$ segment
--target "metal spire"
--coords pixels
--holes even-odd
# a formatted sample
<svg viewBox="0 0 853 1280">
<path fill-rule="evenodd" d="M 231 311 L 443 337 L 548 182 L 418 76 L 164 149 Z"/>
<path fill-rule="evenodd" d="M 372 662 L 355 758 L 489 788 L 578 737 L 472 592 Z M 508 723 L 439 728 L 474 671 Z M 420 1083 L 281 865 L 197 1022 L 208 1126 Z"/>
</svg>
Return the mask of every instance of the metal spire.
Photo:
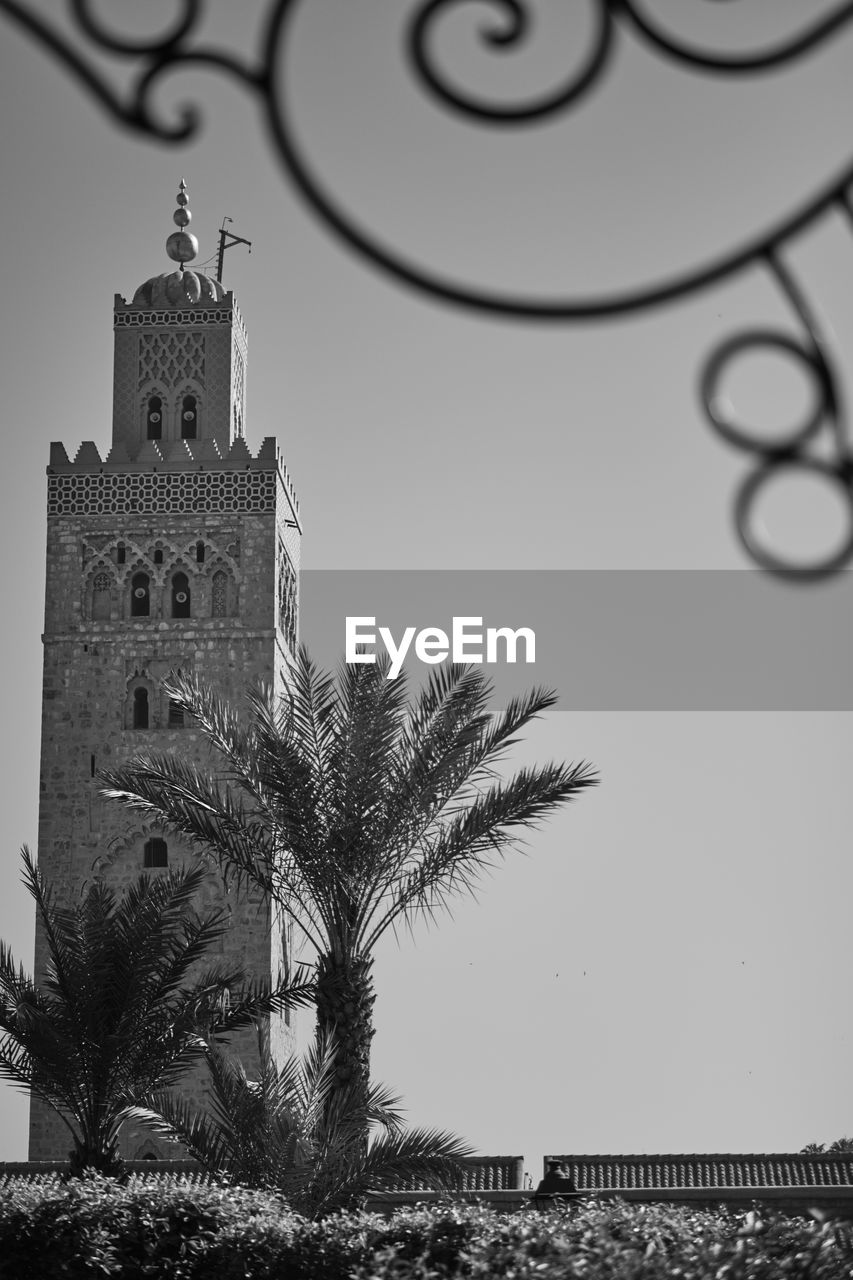
<svg viewBox="0 0 853 1280">
<path fill-rule="evenodd" d="M 173 233 L 166 239 L 166 254 L 173 260 L 179 262 L 181 272 L 185 263 L 194 259 L 198 255 L 199 247 L 197 237 L 185 230 L 191 221 L 192 215 L 187 207 L 188 199 L 186 192 L 186 185 L 182 176 L 176 202 L 178 206 L 173 215 L 173 221 L 181 230 Z"/>
</svg>

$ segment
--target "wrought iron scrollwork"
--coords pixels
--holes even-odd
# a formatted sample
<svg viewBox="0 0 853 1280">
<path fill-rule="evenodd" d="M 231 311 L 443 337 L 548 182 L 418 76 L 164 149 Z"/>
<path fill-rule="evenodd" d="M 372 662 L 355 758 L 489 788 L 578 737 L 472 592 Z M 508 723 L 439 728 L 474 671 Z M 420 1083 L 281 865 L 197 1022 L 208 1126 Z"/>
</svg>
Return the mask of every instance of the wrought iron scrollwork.
<svg viewBox="0 0 853 1280">
<path fill-rule="evenodd" d="M 199 42 L 205 0 L 175 0 L 175 17 L 158 35 L 136 40 L 117 35 L 97 17 L 91 0 L 67 0 L 68 12 L 82 36 L 97 51 L 134 61 L 128 90 L 122 95 L 63 33 L 21 0 L 0 0 L 0 10 L 48 49 L 87 88 L 118 123 L 169 144 L 185 141 L 197 132 L 202 118 L 196 105 L 184 106 L 172 121 L 160 120 L 153 101 L 163 75 L 180 68 L 205 68 L 234 77 L 257 96 L 274 147 L 291 180 L 317 217 L 354 251 L 397 281 L 439 300 L 482 313 L 551 322 L 589 321 L 638 312 L 702 290 L 752 265 L 764 263 L 783 290 L 804 333 L 801 340 L 777 331 L 753 330 L 726 340 L 708 358 L 700 380 L 702 404 L 714 429 L 731 445 L 758 455 L 758 464 L 741 485 L 734 506 L 735 523 L 744 546 L 756 563 L 774 573 L 815 578 L 831 573 L 853 560 L 853 459 L 835 371 L 801 290 L 781 255 L 786 244 L 834 205 L 850 213 L 847 191 L 853 180 L 851 160 L 822 189 L 803 200 L 798 209 L 732 251 L 681 274 L 638 287 L 599 296 L 546 298 L 476 287 L 433 271 L 391 248 L 353 218 L 320 181 L 293 135 L 281 67 L 298 0 L 269 0 L 254 62 Z M 404 48 L 413 76 L 436 106 L 487 127 L 528 127 L 574 108 L 601 82 L 620 39 L 629 34 L 662 57 L 702 74 L 735 76 L 768 72 L 813 50 L 853 20 L 853 0 L 846 0 L 822 18 L 806 17 L 797 33 L 764 50 L 733 54 L 688 44 L 649 13 L 646 0 L 587 0 L 592 32 L 579 65 L 560 87 L 520 105 L 487 102 L 452 83 L 437 62 L 434 39 L 440 23 L 471 0 L 418 0 L 408 24 Z M 846 502 L 850 528 L 840 548 L 808 565 L 789 563 L 761 543 L 753 526 L 755 504 L 772 480 L 791 472 L 814 474 L 839 488 Z M 767 444 L 722 410 L 717 388 L 726 368 L 735 357 L 764 347 L 795 361 L 813 382 L 814 411 L 784 438 Z M 484 48 L 502 56 L 518 50 L 532 37 L 534 0 L 480 0 L 494 15 L 478 29 Z M 833 460 L 814 457 L 807 451 L 825 427 L 832 439 Z M 695 0 L 697 4 L 723 3 L 719 0 Z"/>
<path fill-rule="evenodd" d="M 729 444 L 757 456 L 758 462 L 741 483 L 734 502 L 735 527 L 746 549 L 757 565 L 780 575 L 812 579 L 822 578 L 844 567 L 853 556 L 853 457 L 834 364 L 820 336 L 819 328 L 794 278 L 777 253 L 767 251 L 765 262 L 787 297 L 805 332 L 801 340 L 780 331 L 753 329 L 724 340 L 707 359 L 701 378 L 701 401 L 712 426 Z M 825 555 L 793 566 L 761 541 L 755 512 L 758 500 L 774 482 L 785 477 L 815 476 L 838 490 L 846 511 L 847 529 L 838 547 Z M 811 386 L 812 402 L 802 421 L 775 439 L 767 439 L 737 420 L 719 393 L 719 385 L 727 366 L 741 354 L 761 349 L 777 351 L 800 366 Z M 833 457 L 828 460 L 810 455 L 807 448 L 825 428 Z"/>
<path fill-rule="evenodd" d="M 431 37 L 443 18 L 470 5 L 471 0 L 422 0 L 408 31 L 408 54 L 416 75 L 444 107 L 484 121 L 496 123 L 525 123 L 576 105 L 604 73 L 615 49 L 620 23 L 628 27 L 655 52 L 698 71 L 734 74 L 768 71 L 797 58 L 828 39 L 853 17 L 853 6 L 845 2 L 824 18 L 805 22 L 798 34 L 761 53 L 735 55 L 705 50 L 686 43 L 666 31 L 638 0 L 590 0 L 595 31 L 580 70 L 575 72 L 563 88 L 528 106 L 512 107 L 475 99 L 452 85 L 439 66 L 431 50 Z M 482 43 L 502 52 L 521 47 L 532 35 L 533 0 L 479 0 L 480 4 L 487 2 L 495 12 L 496 24 L 480 27 Z"/>
<path fill-rule="evenodd" d="M 415 74 L 443 106 L 483 122 L 498 124 L 526 124 L 571 107 L 589 91 L 605 70 L 613 48 L 614 29 L 609 4 L 596 4 L 594 8 L 595 29 L 591 45 L 580 67 L 563 87 L 533 102 L 518 106 L 485 103 L 462 92 L 450 84 L 432 55 L 431 38 L 434 29 L 447 14 L 464 6 L 470 0 L 426 0 L 419 8 L 408 30 L 407 52 Z M 498 25 L 480 29 L 483 42 L 505 53 L 530 38 L 532 26 L 529 0 L 490 0 L 499 20 Z"/>
</svg>

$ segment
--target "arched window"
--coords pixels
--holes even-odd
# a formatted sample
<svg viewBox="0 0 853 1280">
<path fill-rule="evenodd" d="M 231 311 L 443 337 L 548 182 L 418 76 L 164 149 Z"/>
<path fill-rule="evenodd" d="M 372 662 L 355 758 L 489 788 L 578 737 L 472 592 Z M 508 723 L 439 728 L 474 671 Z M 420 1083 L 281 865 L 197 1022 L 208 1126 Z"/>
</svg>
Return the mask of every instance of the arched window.
<svg viewBox="0 0 853 1280">
<path fill-rule="evenodd" d="M 149 700 L 148 689 L 144 687 L 136 687 L 133 692 L 133 702 L 132 725 L 133 729 L 149 729 Z"/>
<path fill-rule="evenodd" d="M 144 573 L 138 573 L 133 576 L 131 583 L 131 617 L 147 617 L 150 613 L 150 581 L 148 575 Z"/>
<path fill-rule="evenodd" d="M 212 617 L 226 617 L 228 610 L 228 576 L 224 571 L 219 571 L 213 575 L 212 586 Z"/>
<path fill-rule="evenodd" d="M 203 563 L 205 559 L 205 543 L 201 540 L 196 543 L 196 559 L 198 563 Z"/>
<path fill-rule="evenodd" d="M 173 729 L 183 728 L 185 723 L 184 718 L 184 708 L 174 700 L 170 698 L 168 712 L 168 728 Z"/>
<path fill-rule="evenodd" d="M 181 417 L 181 439 L 195 439 L 197 434 L 197 405 L 196 398 L 191 395 L 185 395 L 182 400 Z"/>
<path fill-rule="evenodd" d="M 117 564 L 122 565 L 126 562 L 126 548 L 124 543 L 118 543 L 116 550 L 116 560 Z"/>
<path fill-rule="evenodd" d="M 155 564 L 159 565 L 163 563 L 164 555 L 163 550 L 159 548 L 155 548 L 153 555 L 153 559 Z"/>
<path fill-rule="evenodd" d="M 168 863 L 168 850 L 166 842 L 160 838 L 152 838 L 145 843 L 143 853 L 143 862 L 144 868 L 151 868 L 166 867 Z"/>
<path fill-rule="evenodd" d="M 111 577 L 106 573 L 97 573 L 93 582 L 91 615 L 93 620 L 109 620 L 111 616 Z"/>
<path fill-rule="evenodd" d="M 154 395 L 149 397 L 147 404 L 146 421 L 147 439 L 152 440 L 162 440 L 163 428 L 162 401 L 159 396 Z"/>
<path fill-rule="evenodd" d="M 173 574 L 171 592 L 172 618 L 189 618 L 191 601 L 189 583 L 187 577 L 183 572 Z"/>
</svg>

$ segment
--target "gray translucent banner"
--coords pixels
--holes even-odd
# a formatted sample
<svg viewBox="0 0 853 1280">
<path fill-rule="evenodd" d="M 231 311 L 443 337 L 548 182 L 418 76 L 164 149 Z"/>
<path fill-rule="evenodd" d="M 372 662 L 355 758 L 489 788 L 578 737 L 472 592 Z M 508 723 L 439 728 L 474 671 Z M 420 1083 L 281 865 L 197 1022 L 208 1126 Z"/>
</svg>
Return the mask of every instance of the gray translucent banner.
<svg viewBox="0 0 853 1280">
<path fill-rule="evenodd" d="M 525 663 L 525 644 L 519 639 L 515 664 L 507 663 L 505 642 L 496 640 L 497 662 L 482 664 L 501 698 L 538 684 L 558 690 L 562 710 L 852 710 L 853 575 L 845 572 L 822 584 L 791 584 L 758 571 L 356 571 L 314 570 L 301 574 L 300 635 L 321 667 L 336 667 L 344 660 L 347 618 L 375 618 L 375 626 L 361 622 L 360 634 L 375 632 L 374 653 L 385 652 L 378 628 L 385 627 L 397 647 L 406 629 L 442 628 L 451 640 L 454 618 L 482 618 L 482 625 L 468 622 L 466 653 L 488 656 L 487 629 L 528 627 L 535 634 L 535 663 Z M 416 657 L 414 639 L 404 665 L 409 677 L 419 681 L 431 668 Z M 440 636 L 423 637 L 421 652 L 439 654 Z"/>
</svg>

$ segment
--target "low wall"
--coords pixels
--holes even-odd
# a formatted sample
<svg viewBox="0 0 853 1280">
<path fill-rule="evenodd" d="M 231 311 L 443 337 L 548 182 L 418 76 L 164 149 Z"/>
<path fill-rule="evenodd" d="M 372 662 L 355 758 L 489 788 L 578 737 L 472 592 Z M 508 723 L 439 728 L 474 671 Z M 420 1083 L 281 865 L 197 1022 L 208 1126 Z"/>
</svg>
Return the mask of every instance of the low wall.
<svg viewBox="0 0 853 1280">
<path fill-rule="evenodd" d="M 817 1209 L 831 1218 L 853 1221 L 853 1188 L 820 1187 L 766 1188 L 756 1187 L 706 1188 L 686 1187 L 684 1188 L 604 1190 L 582 1193 L 575 1203 L 583 1205 L 619 1200 L 640 1204 L 667 1204 L 712 1209 L 723 1207 L 742 1214 L 756 1208 L 792 1216 L 809 1216 L 811 1209 Z M 499 1212 L 533 1211 L 534 1190 L 516 1190 L 453 1193 L 450 1197 L 455 1203 L 485 1203 Z M 446 1194 L 434 1192 L 396 1192 L 380 1199 L 368 1199 L 367 1209 L 390 1214 L 394 1209 L 419 1203 L 433 1204 L 449 1198 Z"/>
<path fill-rule="evenodd" d="M 736 1212 L 745 1213 L 756 1206 L 791 1216 L 808 1216 L 813 1208 L 832 1218 L 853 1221 L 853 1188 L 824 1186 L 775 1188 L 738 1187 L 629 1188 L 581 1192 L 577 1204 L 603 1203 L 620 1199 L 629 1203 L 682 1205 L 697 1208 L 725 1207 Z M 366 1207 L 370 1211 L 391 1214 L 395 1209 L 418 1204 L 435 1204 L 451 1200 L 455 1203 L 478 1203 L 487 1205 L 499 1212 L 533 1211 L 534 1190 L 517 1188 L 461 1191 L 449 1193 L 419 1190 L 400 1191 L 377 1197 L 368 1197 Z M 210 1180 L 192 1161 L 131 1161 L 126 1166 L 133 1173 L 184 1176 L 203 1182 Z M 0 1187 L 5 1179 L 67 1172 L 67 1162 L 0 1162 Z"/>
</svg>

